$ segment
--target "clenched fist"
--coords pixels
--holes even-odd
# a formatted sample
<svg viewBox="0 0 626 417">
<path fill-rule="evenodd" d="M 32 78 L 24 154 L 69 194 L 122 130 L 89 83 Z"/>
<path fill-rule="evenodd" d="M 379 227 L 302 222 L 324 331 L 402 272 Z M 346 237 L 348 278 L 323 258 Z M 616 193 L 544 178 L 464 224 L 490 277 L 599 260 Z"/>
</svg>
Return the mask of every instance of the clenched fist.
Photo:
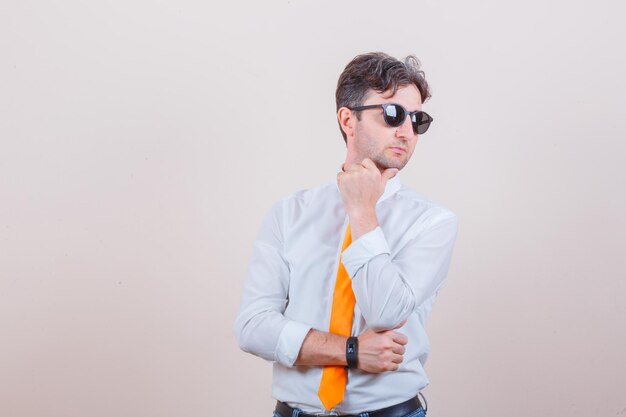
<svg viewBox="0 0 626 417">
<path fill-rule="evenodd" d="M 405 352 L 405 346 L 408 341 L 407 336 L 394 330 L 402 326 L 406 322 L 403 322 L 393 329 L 384 331 L 377 332 L 370 329 L 358 336 L 358 368 L 371 373 L 380 373 L 388 371 L 396 371 L 403 360 L 403 356 Z"/>
<path fill-rule="evenodd" d="M 371 159 L 366 158 L 360 163 L 353 164 L 344 167 L 345 172 L 339 172 L 337 176 L 337 183 L 345 209 L 349 216 L 356 216 L 373 213 L 378 200 L 384 192 L 387 180 L 395 176 L 398 171 L 398 168 L 388 168 L 382 173 Z"/>
<path fill-rule="evenodd" d="M 389 168 L 381 172 L 371 159 L 365 158 L 362 162 L 345 166 L 345 172 L 338 173 L 337 178 L 337 182 L 343 204 L 350 221 L 353 241 L 357 239 L 362 235 L 374 229 L 378 226 L 378 221 L 375 208 L 377 202 L 385 190 L 386 182 L 398 172 L 398 168 Z"/>
</svg>

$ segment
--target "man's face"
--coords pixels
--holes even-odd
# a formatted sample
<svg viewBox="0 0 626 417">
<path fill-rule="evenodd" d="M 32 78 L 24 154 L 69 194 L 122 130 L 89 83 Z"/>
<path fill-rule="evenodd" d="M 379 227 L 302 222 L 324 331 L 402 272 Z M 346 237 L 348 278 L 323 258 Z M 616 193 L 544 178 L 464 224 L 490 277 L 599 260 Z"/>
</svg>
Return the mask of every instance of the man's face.
<svg viewBox="0 0 626 417">
<path fill-rule="evenodd" d="M 411 157 L 418 139 L 418 135 L 414 133 L 409 116 L 404 121 L 399 127 L 390 127 L 383 119 L 383 108 L 374 108 L 360 111 L 361 121 L 355 119 L 353 140 L 348 142 L 349 152 L 356 156 L 356 160 L 360 161 L 365 158 L 370 158 L 377 166 L 381 172 L 388 168 L 396 168 L 400 170 L 406 165 Z M 389 96 L 390 92 L 378 93 L 374 91 L 370 91 L 362 105 L 393 103 L 402 105 L 408 112 L 421 110 L 421 96 L 416 86 L 412 84 L 399 88 L 393 96 Z"/>
</svg>

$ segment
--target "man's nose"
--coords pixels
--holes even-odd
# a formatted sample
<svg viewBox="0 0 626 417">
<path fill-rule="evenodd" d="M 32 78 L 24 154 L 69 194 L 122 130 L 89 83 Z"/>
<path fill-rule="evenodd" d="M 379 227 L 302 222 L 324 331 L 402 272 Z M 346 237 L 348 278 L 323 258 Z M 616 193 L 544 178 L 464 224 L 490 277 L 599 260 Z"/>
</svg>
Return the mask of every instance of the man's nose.
<svg viewBox="0 0 626 417">
<path fill-rule="evenodd" d="M 396 136 L 399 137 L 409 139 L 413 137 L 414 135 L 413 129 L 411 121 L 410 116 L 407 116 L 401 125 L 397 128 L 396 132 Z"/>
</svg>

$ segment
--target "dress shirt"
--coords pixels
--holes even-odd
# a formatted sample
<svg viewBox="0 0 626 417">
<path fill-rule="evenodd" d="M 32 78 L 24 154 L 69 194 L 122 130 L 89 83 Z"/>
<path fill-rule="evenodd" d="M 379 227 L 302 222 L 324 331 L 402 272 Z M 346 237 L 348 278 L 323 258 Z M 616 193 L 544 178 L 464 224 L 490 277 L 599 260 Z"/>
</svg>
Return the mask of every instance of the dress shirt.
<svg viewBox="0 0 626 417">
<path fill-rule="evenodd" d="M 298 191 L 283 198 L 273 205 L 265 216 L 255 242 L 234 328 L 240 349 L 273 362 L 272 397 L 311 414 L 326 411 L 318 396 L 323 366 L 294 366 L 304 339 L 311 328 L 328 332 L 336 277 L 343 239 L 349 219 L 344 209 L 336 178 L 320 186 Z M 356 239 L 342 252 L 341 259 L 351 280 L 356 301 L 351 335 L 358 336 L 369 328 L 377 330 L 390 329 L 407 319 L 406 324 L 397 330 L 408 337 L 404 359 L 397 371 L 370 373 L 357 369 L 349 369 L 348 378 L 344 400 L 331 410 L 341 414 L 355 414 L 400 403 L 416 395 L 429 383 L 423 367 L 431 348 L 424 326 L 447 274 L 457 231 L 457 218 L 455 214 L 402 184 L 398 173 L 386 183 L 384 192 L 377 202 L 375 209 L 379 226 Z"/>
</svg>

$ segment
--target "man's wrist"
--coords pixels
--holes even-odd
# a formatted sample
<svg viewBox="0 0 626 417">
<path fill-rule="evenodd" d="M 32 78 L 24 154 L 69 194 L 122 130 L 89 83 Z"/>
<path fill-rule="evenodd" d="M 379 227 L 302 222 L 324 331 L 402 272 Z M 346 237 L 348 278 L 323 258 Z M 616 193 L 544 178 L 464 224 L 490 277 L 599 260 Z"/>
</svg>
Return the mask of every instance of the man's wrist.
<svg viewBox="0 0 626 417">
<path fill-rule="evenodd" d="M 338 353 L 336 360 L 341 366 L 347 366 L 346 350 L 345 349 L 347 341 L 347 337 L 334 334 L 333 335 L 339 340 L 339 344 L 338 349 L 332 349 L 333 351 Z"/>
<path fill-rule="evenodd" d="M 319 365 L 326 366 L 330 365 L 341 366 L 347 366 L 346 349 L 347 338 L 348 337 L 329 332 L 324 332 L 326 339 L 325 347 L 323 349 L 326 353 L 326 359 Z"/>
<path fill-rule="evenodd" d="M 357 239 L 364 234 L 369 232 L 373 230 L 379 226 L 378 220 L 374 209 L 370 212 L 360 213 L 359 214 L 353 213 L 348 215 L 351 228 L 352 241 Z"/>
</svg>

